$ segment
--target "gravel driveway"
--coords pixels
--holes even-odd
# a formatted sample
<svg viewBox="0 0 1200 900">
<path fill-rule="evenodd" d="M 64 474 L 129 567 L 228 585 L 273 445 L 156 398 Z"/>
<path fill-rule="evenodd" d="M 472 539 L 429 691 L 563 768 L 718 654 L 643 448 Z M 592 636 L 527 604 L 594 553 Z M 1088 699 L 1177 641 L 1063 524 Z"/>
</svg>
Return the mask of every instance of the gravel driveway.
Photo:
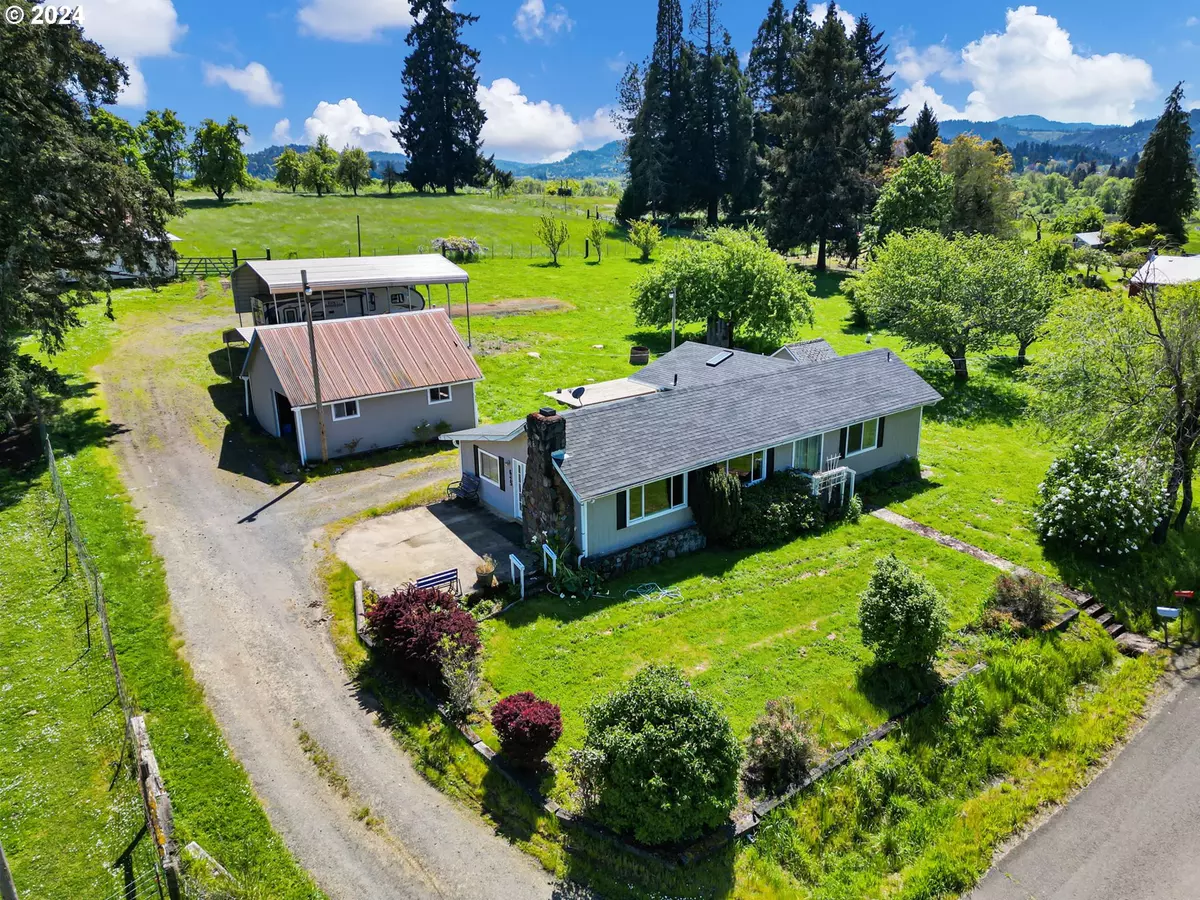
<svg viewBox="0 0 1200 900">
<path fill-rule="evenodd" d="M 555 883 L 536 862 L 495 834 L 471 811 L 461 808 L 423 780 L 389 734 L 360 701 L 332 646 L 315 572 L 314 530 L 344 515 L 402 495 L 449 474 L 417 461 L 343 475 L 297 486 L 273 486 L 217 468 L 217 456 L 195 439 L 196 405 L 210 402 L 203 390 L 131 375 L 130 354 L 159 352 L 170 336 L 139 331 L 137 338 L 124 340 L 114 358 L 123 361 L 99 372 L 112 419 L 128 429 L 117 439 L 124 479 L 165 563 L 175 622 L 189 660 L 231 748 L 244 765 L 275 829 L 331 898 L 534 898 L 555 896 Z M 333 759 L 354 793 L 350 802 L 335 794 L 300 748 L 297 727 L 302 727 Z M 373 832 L 354 818 L 352 804 L 367 805 L 387 828 Z M 195 322 L 215 330 L 228 323 L 224 317 Z"/>
</svg>

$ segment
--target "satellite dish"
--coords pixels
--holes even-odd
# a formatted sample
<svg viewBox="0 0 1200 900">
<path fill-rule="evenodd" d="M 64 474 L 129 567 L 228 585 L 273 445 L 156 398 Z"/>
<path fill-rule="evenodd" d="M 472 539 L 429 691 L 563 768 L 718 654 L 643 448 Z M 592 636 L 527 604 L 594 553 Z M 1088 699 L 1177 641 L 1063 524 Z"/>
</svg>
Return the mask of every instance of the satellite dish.
<svg viewBox="0 0 1200 900">
<path fill-rule="evenodd" d="M 585 392 L 585 387 L 581 386 L 571 391 L 571 395 L 574 399 L 578 400 L 582 397 Z"/>
</svg>

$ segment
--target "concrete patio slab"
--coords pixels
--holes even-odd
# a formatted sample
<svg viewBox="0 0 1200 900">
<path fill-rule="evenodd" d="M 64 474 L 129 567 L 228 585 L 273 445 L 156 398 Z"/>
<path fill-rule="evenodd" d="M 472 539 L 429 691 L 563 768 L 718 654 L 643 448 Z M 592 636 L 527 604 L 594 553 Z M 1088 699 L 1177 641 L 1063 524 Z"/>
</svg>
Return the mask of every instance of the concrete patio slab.
<svg viewBox="0 0 1200 900">
<path fill-rule="evenodd" d="M 520 552 L 521 529 L 518 524 L 504 521 L 481 509 L 464 507 L 448 502 L 399 512 L 365 521 L 347 530 L 336 543 L 334 552 L 376 592 L 383 594 L 426 575 L 457 568 L 464 592 L 472 589 L 476 578 L 475 569 L 486 553 L 496 560 L 498 576 L 507 579 L 509 553 Z"/>
</svg>

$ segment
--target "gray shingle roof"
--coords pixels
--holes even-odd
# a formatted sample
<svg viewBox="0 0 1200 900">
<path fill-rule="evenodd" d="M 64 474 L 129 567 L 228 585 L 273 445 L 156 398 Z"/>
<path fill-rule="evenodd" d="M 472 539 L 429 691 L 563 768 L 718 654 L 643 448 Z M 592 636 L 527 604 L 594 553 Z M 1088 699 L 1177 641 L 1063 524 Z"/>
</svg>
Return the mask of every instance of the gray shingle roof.
<svg viewBox="0 0 1200 900">
<path fill-rule="evenodd" d="M 823 337 L 785 345 L 773 355 L 777 358 L 787 358 L 801 364 L 811 364 L 838 358 L 838 354 Z"/>
<path fill-rule="evenodd" d="M 837 358 L 814 366 L 799 366 L 780 360 L 781 370 L 720 383 L 677 389 L 561 413 L 566 420 L 566 456 L 559 468 L 580 499 L 588 500 L 644 482 L 693 469 L 754 450 L 939 401 L 941 396 L 892 352 L 880 349 Z"/>
<path fill-rule="evenodd" d="M 629 376 L 630 380 L 659 387 L 671 387 L 674 383 L 674 375 L 678 375 L 678 387 L 682 388 L 700 385 L 721 383 L 746 377 L 776 372 L 788 366 L 787 361 L 738 350 L 724 351 L 714 346 L 693 342 L 685 342 Z M 717 366 L 708 366 L 707 362 L 725 351 L 732 354 Z"/>
<path fill-rule="evenodd" d="M 505 442 L 513 439 L 524 432 L 526 424 L 525 419 L 519 419 L 506 422 L 480 425 L 471 428 L 439 435 L 440 440 L 451 441 L 456 440 Z"/>
</svg>

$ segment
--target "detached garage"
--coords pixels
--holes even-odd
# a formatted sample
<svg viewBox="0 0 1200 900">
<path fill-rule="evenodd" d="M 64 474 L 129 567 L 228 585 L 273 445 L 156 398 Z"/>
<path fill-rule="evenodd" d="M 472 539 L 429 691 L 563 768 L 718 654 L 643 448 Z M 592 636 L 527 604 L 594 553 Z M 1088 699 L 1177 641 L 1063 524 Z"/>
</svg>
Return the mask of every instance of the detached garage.
<svg viewBox="0 0 1200 900">
<path fill-rule="evenodd" d="M 428 439 L 440 432 L 475 427 L 477 420 L 474 385 L 483 378 L 477 364 L 444 310 L 434 309 L 312 323 L 329 457 L 338 457 Z M 242 371 L 247 412 L 270 434 L 296 441 L 302 464 L 321 459 L 321 445 L 308 325 L 301 322 L 255 327 Z"/>
</svg>

